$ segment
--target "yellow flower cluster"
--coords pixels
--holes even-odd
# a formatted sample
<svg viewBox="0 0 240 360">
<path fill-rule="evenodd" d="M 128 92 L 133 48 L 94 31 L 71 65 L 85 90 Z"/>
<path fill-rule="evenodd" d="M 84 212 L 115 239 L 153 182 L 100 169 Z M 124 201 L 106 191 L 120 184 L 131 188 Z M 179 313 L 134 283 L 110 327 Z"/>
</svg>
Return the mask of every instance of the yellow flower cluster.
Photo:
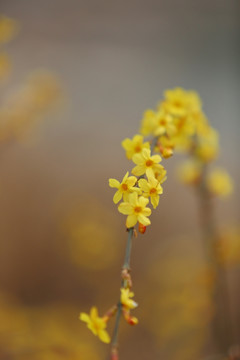
<svg viewBox="0 0 240 360">
<path fill-rule="evenodd" d="M 233 187 L 231 177 L 224 171 L 213 170 L 206 178 L 203 176 L 206 166 L 217 158 L 219 151 L 219 137 L 218 133 L 210 124 L 202 109 L 202 103 L 198 94 L 193 91 L 187 91 L 181 88 L 177 88 L 172 90 L 167 90 L 164 94 L 164 100 L 160 102 L 156 111 L 148 110 L 145 113 L 142 122 L 141 133 L 145 135 L 159 136 L 155 150 L 160 152 L 162 156 L 166 158 L 172 155 L 173 149 L 184 152 L 190 155 L 190 159 L 181 166 L 179 170 L 179 177 L 182 182 L 186 184 L 197 185 L 202 181 L 211 195 L 220 196 L 229 195 L 232 191 Z"/>
<path fill-rule="evenodd" d="M 34 71 L 28 78 L 25 83 L 6 99 L 4 104 L 0 109 L 0 141 L 6 141 L 11 140 L 14 138 L 20 139 L 27 131 L 58 103 L 61 96 L 61 91 L 59 81 L 54 75 L 49 72 L 40 70 L 42 71 Z"/>
<path fill-rule="evenodd" d="M 136 166 L 131 171 L 134 176 L 129 176 L 129 172 L 126 173 L 121 183 L 115 179 L 109 179 L 109 187 L 117 188 L 117 192 L 114 195 L 113 199 L 114 203 L 118 203 L 123 197 L 123 202 L 118 205 L 119 212 L 127 216 L 126 223 L 126 228 L 132 228 L 139 222 L 139 231 L 142 232 L 141 227 L 147 226 L 151 223 L 148 217 L 151 215 L 151 209 L 147 206 L 149 203 L 149 198 L 154 209 L 158 206 L 160 193 L 161 195 L 163 191 L 161 184 L 166 180 L 166 171 L 160 163 L 162 159 L 160 155 L 152 155 L 151 150 L 150 141 L 144 142 L 144 139 L 142 135 L 136 135 L 131 139 L 127 138 L 122 143 L 123 148 L 125 149 L 127 158 L 132 160 Z M 151 141 L 154 145 L 155 138 Z"/>
</svg>

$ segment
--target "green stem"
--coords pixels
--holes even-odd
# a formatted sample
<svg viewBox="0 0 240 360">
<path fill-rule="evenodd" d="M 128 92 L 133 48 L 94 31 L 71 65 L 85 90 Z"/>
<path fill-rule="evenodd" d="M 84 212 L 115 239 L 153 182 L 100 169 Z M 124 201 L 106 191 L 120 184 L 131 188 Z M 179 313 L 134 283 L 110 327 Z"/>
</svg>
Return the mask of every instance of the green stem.
<svg viewBox="0 0 240 360">
<path fill-rule="evenodd" d="M 111 348 L 115 350 L 117 348 L 118 342 L 118 337 L 120 321 L 122 310 L 122 306 L 121 301 L 119 301 L 117 307 L 118 307 L 116 316 L 116 320 L 112 338 L 112 344 Z M 128 228 L 128 236 L 124 260 L 123 269 L 130 270 L 130 258 L 131 254 L 132 242 L 133 232 L 134 228 L 130 228 L 129 230 Z M 121 287 L 122 286 L 124 286 L 126 280 L 122 279 Z"/>
</svg>

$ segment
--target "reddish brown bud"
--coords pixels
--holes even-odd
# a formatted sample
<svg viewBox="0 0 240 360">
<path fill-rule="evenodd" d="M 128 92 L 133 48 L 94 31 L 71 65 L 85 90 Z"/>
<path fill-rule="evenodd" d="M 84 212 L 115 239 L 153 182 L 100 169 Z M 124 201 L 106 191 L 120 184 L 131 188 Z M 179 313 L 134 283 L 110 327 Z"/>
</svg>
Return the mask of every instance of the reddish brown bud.
<svg viewBox="0 0 240 360">
<path fill-rule="evenodd" d="M 146 230 L 146 226 L 140 223 L 139 224 L 138 229 L 141 234 L 144 234 Z"/>
</svg>

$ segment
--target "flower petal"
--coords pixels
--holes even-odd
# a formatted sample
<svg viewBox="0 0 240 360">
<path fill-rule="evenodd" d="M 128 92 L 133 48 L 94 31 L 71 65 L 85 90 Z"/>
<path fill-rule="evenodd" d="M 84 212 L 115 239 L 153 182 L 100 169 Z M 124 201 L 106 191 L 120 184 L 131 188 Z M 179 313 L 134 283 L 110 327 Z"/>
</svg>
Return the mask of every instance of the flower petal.
<svg viewBox="0 0 240 360">
<path fill-rule="evenodd" d="M 149 191 L 149 187 L 148 183 L 146 179 L 140 179 L 138 182 L 140 187 L 143 191 L 148 193 Z"/>
<path fill-rule="evenodd" d="M 144 148 L 143 148 L 142 152 L 142 156 L 144 159 L 145 160 L 149 159 L 151 154 L 151 153 L 150 149 Z"/>
<path fill-rule="evenodd" d="M 84 322 L 89 323 L 90 319 L 89 315 L 85 313 L 80 313 L 79 318 L 80 320 Z"/>
<path fill-rule="evenodd" d="M 131 145 L 132 141 L 128 138 L 124 139 L 121 143 L 122 147 L 126 150 L 128 150 Z"/>
<path fill-rule="evenodd" d="M 119 189 L 114 195 L 113 200 L 114 203 L 116 204 L 120 201 L 122 197 L 122 194 Z"/>
<path fill-rule="evenodd" d="M 134 154 L 132 158 L 132 160 L 135 164 L 140 165 L 138 164 L 142 164 L 144 163 L 144 159 L 141 152 L 140 154 L 136 153 L 138 154 Z"/>
<path fill-rule="evenodd" d="M 113 188 L 119 188 L 120 186 L 120 182 L 118 180 L 114 179 L 110 178 L 112 179 L 109 179 L 109 186 Z"/>
<path fill-rule="evenodd" d="M 98 311 L 96 307 L 92 307 L 90 311 L 90 316 L 92 320 L 97 318 L 98 316 Z"/>
<path fill-rule="evenodd" d="M 133 214 L 134 215 L 129 215 L 126 220 L 126 227 L 129 228 L 134 227 L 136 225 L 137 221 L 137 216 Z"/>
<path fill-rule="evenodd" d="M 111 340 L 109 335 L 106 330 L 100 330 L 98 334 L 100 340 L 104 342 L 105 343 L 110 343 Z"/>
<path fill-rule="evenodd" d="M 150 167 L 146 169 L 146 174 L 148 178 L 151 177 L 155 176 L 154 175 L 154 172 L 152 168 L 151 169 Z"/>
<path fill-rule="evenodd" d="M 150 201 L 146 198 L 142 196 L 140 196 L 138 200 L 139 202 L 139 206 L 143 207 L 144 209 L 149 202 Z"/>
<path fill-rule="evenodd" d="M 151 209 L 147 207 L 148 208 L 144 208 L 142 211 L 142 214 L 145 216 L 150 216 L 152 211 L 151 210 Z"/>
<path fill-rule="evenodd" d="M 143 136 L 138 134 L 134 136 L 132 140 L 134 143 L 142 143 L 143 141 Z"/>
<path fill-rule="evenodd" d="M 138 217 L 138 221 L 142 224 L 146 226 L 150 225 L 151 223 L 149 219 L 145 216 L 141 214 L 139 214 Z"/>
<path fill-rule="evenodd" d="M 154 155 L 150 158 L 155 162 L 153 163 L 158 163 L 162 161 L 162 159 L 160 155 Z"/>
<path fill-rule="evenodd" d="M 132 192 L 134 193 L 129 194 L 129 203 L 132 205 L 130 206 L 135 206 L 137 204 L 138 200 L 138 196 L 136 192 Z"/>
<path fill-rule="evenodd" d="M 132 173 L 137 176 L 140 176 L 144 174 L 146 169 L 147 168 L 143 165 L 138 165 L 132 169 Z"/>
<path fill-rule="evenodd" d="M 156 209 L 157 205 L 158 207 L 159 201 L 159 196 L 155 196 L 157 195 L 151 197 L 151 204 L 152 204 L 154 209 Z"/>
<path fill-rule="evenodd" d="M 119 204 L 118 209 L 119 212 L 125 215 L 129 215 L 133 213 L 133 209 L 132 205 L 128 202 L 121 202 L 123 203 Z"/>
<path fill-rule="evenodd" d="M 126 182 L 129 187 L 134 186 L 137 180 L 138 179 L 134 176 L 130 176 L 127 180 Z"/>
<path fill-rule="evenodd" d="M 123 178 L 122 183 L 125 183 L 128 177 L 129 173 L 128 170 L 127 172 Z"/>
</svg>

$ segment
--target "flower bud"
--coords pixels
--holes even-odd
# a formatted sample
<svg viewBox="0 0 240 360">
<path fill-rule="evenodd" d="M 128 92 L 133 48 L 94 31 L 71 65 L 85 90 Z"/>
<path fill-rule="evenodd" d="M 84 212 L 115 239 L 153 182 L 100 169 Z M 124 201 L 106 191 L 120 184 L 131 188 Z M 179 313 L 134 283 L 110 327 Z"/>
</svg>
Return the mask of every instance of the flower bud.
<svg viewBox="0 0 240 360">
<path fill-rule="evenodd" d="M 138 229 L 141 234 L 144 234 L 146 230 L 146 226 L 140 223 L 139 224 Z"/>
</svg>

